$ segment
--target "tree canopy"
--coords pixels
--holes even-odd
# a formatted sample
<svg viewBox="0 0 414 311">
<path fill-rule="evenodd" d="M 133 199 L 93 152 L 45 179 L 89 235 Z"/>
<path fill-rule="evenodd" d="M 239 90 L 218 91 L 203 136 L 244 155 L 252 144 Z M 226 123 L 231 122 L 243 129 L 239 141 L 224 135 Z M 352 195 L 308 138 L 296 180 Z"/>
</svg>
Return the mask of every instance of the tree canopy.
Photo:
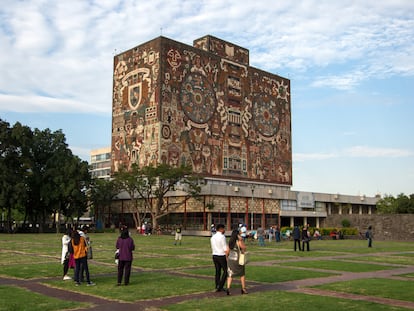
<svg viewBox="0 0 414 311">
<path fill-rule="evenodd" d="M 203 179 L 193 173 L 191 167 L 187 166 L 174 167 L 166 164 L 160 164 L 157 166 L 149 166 L 141 168 L 134 163 L 129 171 L 123 168 L 114 174 L 114 180 L 118 185 L 118 189 L 126 191 L 134 204 L 135 213 L 133 214 L 136 227 L 139 227 L 147 214 L 151 214 L 152 224 L 156 228 L 159 219 L 175 210 L 189 199 L 193 197 L 198 197 L 201 190 L 200 182 Z M 181 192 L 176 196 L 180 199 L 172 201 L 167 199 L 169 193 L 177 190 Z"/>
<path fill-rule="evenodd" d="M 414 193 L 408 196 L 402 193 L 395 197 L 391 195 L 386 195 L 377 202 L 377 207 L 378 213 L 385 214 L 408 214 L 406 213 L 414 214 Z"/>
<path fill-rule="evenodd" d="M 53 132 L 49 129 L 41 130 L 37 129 L 31 130 L 28 126 L 24 126 L 17 122 L 13 127 L 5 121 L 0 119 L 0 207 L 7 215 L 6 225 L 9 230 L 12 222 L 16 216 L 20 214 L 24 223 L 29 222 L 34 223 L 45 224 L 51 215 L 58 213 L 68 217 L 78 216 L 85 212 L 87 205 L 86 190 L 90 182 L 89 166 L 87 162 L 72 154 L 66 143 L 65 135 L 59 130 Z"/>
</svg>

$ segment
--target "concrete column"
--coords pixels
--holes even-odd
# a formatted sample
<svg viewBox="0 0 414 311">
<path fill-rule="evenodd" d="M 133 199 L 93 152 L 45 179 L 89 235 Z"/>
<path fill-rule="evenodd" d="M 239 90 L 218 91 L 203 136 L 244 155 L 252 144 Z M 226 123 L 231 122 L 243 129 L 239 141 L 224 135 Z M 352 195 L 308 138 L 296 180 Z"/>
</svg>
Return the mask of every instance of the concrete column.
<svg viewBox="0 0 414 311">
<path fill-rule="evenodd" d="M 332 213 L 332 208 L 331 203 L 328 203 L 328 215 L 331 215 Z"/>
<path fill-rule="evenodd" d="M 292 215 L 290 218 L 290 227 L 294 227 L 294 218 Z"/>
<path fill-rule="evenodd" d="M 359 205 L 359 215 L 362 215 L 362 207 L 363 206 Z"/>
<path fill-rule="evenodd" d="M 306 225 L 308 221 L 307 220 L 307 216 L 304 216 L 303 219 L 303 225 L 305 226 Z"/>
<path fill-rule="evenodd" d="M 372 214 L 372 210 L 370 205 L 368 208 L 368 214 L 371 215 Z"/>
<path fill-rule="evenodd" d="M 349 212 L 349 214 L 352 214 L 353 213 L 353 209 L 352 205 L 350 205 Z"/>
<path fill-rule="evenodd" d="M 342 215 L 342 207 L 343 206 L 339 205 L 338 212 L 339 215 Z"/>
<path fill-rule="evenodd" d="M 319 217 L 316 217 L 316 227 L 319 228 L 320 226 L 320 221 Z"/>
</svg>

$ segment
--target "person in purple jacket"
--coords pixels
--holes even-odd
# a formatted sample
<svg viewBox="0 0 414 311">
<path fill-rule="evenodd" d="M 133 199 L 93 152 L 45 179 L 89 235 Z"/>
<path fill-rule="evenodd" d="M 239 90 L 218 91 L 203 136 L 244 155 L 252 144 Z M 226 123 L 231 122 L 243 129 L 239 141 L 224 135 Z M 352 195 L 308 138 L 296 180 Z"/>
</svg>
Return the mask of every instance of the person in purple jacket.
<svg viewBox="0 0 414 311">
<path fill-rule="evenodd" d="M 128 286 L 129 282 L 133 257 L 132 252 L 135 248 L 134 242 L 132 238 L 130 237 L 128 229 L 125 225 L 119 229 L 121 230 L 121 234 L 116 243 L 116 249 L 119 250 L 118 274 L 118 281 L 117 286 L 121 286 L 123 276 L 125 272 L 124 284 Z"/>
</svg>

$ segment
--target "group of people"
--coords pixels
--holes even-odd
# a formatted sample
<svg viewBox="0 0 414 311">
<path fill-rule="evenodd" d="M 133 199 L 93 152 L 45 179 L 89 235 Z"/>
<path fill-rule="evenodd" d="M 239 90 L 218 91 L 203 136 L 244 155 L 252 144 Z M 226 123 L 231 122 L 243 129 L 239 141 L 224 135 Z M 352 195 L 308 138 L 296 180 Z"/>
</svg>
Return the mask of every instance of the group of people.
<svg viewBox="0 0 414 311">
<path fill-rule="evenodd" d="M 292 236 L 294 241 L 294 251 L 296 251 L 298 246 L 299 251 L 304 251 L 306 245 L 306 250 L 309 251 L 310 249 L 309 243 L 310 241 L 310 233 L 308 229 L 310 225 L 304 225 L 301 231 L 297 225 L 295 225 L 292 232 Z M 302 245 L 301 247 L 301 243 L 302 241 Z"/>
<path fill-rule="evenodd" d="M 90 279 L 88 263 L 88 258 L 92 260 L 92 248 L 90 239 L 87 234 L 88 230 L 88 226 L 84 226 L 76 230 L 68 229 L 62 238 L 62 249 L 61 262 L 63 265 L 63 280 L 69 280 L 73 279 L 68 274 L 69 268 L 74 268 L 74 281 L 76 286 L 78 286 L 86 279 L 87 286 L 94 286 L 95 284 Z"/>
<path fill-rule="evenodd" d="M 218 224 L 215 228 L 210 240 L 211 244 L 213 262 L 215 267 L 215 287 L 217 292 L 225 291 L 229 296 L 233 277 L 239 276 L 240 278 L 242 288 L 241 289 L 241 294 L 247 294 L 245 275 L 245 265 L 240 263 L 239 259 L 241 255 L 246 253 L 246 246 L 243 239 L 241 230 L 237 229 L 233 230 L 227 245 L 225 234 L 225 226 L 222 224 Z M 223 288 L 227 280 L 227 286 L 226 290 Z"/>
<path fill-rule="evenodd" d="M 80 286 L 82 282 L 86 281 L 87 286 L 93 286 L 96 284 L 90 280 L 90 276 L 88 263 L 88 259 L 92 259 L 92 248 L 90 239 L 87 234 L 88 230 L 88 226 L 84 226 L 76 230 L 68 229 L 62 238 L 62 249 L 61 262 L 63 266 L 63 280 L 73 280 L 68 274 L 70 268 L 74 268 L 74 278 L 75 286 Z M 120 235 L 116 242 L 115 246 L 117 250 L 118 268 L 117 285 L 121 286 L 123 277 L 125 286 L 129 284 L 133 257 L 132 253 L 135 249 L 135 245 L 133 240 L 130 236 L 128 229 L 125 225 L 120 228 Z"/>
</svg>

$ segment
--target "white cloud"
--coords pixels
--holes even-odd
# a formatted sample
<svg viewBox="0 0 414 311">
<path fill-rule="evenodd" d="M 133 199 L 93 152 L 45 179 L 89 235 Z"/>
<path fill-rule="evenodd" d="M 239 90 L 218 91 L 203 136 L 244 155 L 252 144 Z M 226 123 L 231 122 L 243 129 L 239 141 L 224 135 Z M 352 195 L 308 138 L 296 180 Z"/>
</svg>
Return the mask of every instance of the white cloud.
<svg viewBox="0 0 414 311">
<path fill-rule="evenodd" d="M 410 157 L 414 156 L 414 152 L 409 150 L 394 148 L 381 148 L 365 146 L 353 146 L 355 147 L 348 148 L 344 150 L 345 154 L 351 157 L 355 157 L 362 158 L 360 157 L 373 158 L 380 158 L 378 157 L 387 158 L 395 158 Z"/>
<path fill-rule="evenodd" d="M 399 158 L 414 157 L 414 151 L 409 150 L 405 149 L 391 148 L 382 147 L 360 146 L 355 146 L 347 148 L 340 151 L 331 152 L 313 153 L 293 153 L 293 162 L 317 161 L 321 161 L 329 159 L 340 158 L 388 158 L 392 159 L 395 158 Z"/>
<path fill-rule="evenodd" d="M 309 77 L 315 87 L 329 87 L 347 90 L 353 88 L 365 79 L 376 77 L 388 77 L 396 74 L 414 75 L 414 20 L 410 12 L 414 12 L 414 1 L 377 2 L 373 0 L 365 1 L 323 1 L 277 2 L 266 0 L 241 3 L 235 0 L 219 1 L 174 0 L 167 2 L 159 0 L 143 2 L 129 1 L 69 1 L 28 0 L 24 1 L 13 1 L 0 9 L 0 44 L 2 48 L 0 56 L 0 93 L 11 96 L 36 96 L 43 93 L 49 97 L 80 102 L 91 111 L 101 112 L 103 105 L 110 114 L 112 75 L 112 59 L 115 49 L 118 53 L 162 34 L 176 40 L 191 44 L 193 40 L 206 34 L 215 35 L 249 49 L 251 62 L 254 66 L 275 72 L 298 72 Z M 328 70 L 321 77 L 314 77 L 314 68 L 324 68 Z M 36 109 L 39 103 L 27 103 L 23 106 L 30 110 Z M 2 98 L 0 107 L 12 107 Z M 49 106 L 42 107 L 52 111 L 56 109 L 51 101 Z M 335 65 L 341 65 L 339 72 Z"/>
</svg>

